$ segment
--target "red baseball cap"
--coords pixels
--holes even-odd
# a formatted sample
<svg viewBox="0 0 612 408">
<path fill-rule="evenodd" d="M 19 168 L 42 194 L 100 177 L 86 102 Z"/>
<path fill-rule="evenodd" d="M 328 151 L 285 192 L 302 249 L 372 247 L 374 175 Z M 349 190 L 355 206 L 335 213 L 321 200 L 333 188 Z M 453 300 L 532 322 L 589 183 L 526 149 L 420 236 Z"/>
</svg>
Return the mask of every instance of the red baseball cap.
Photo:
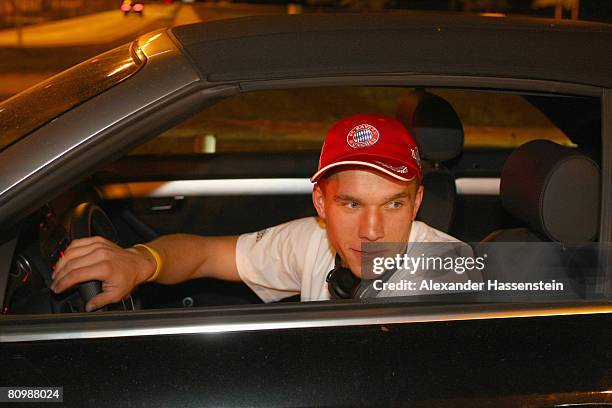
<svg viewBox="0 0 612 408">
<path fill-rule="evenodd" d="M 335 123 L 329 131 L 325 139 L 320 156 L 318 171 L 310 178 L 311 182 L 315 183 L 328 171 L 339 166 L 348 165 L 358 165 L 373 168 L 402 181 L 410 181 L 417 177 L 420 185 L 422 181 L 420 158 L 416 142 L 401 122 L 389 116 L 374 114 L 357 114 L 342 119 Z"/>
</svg>

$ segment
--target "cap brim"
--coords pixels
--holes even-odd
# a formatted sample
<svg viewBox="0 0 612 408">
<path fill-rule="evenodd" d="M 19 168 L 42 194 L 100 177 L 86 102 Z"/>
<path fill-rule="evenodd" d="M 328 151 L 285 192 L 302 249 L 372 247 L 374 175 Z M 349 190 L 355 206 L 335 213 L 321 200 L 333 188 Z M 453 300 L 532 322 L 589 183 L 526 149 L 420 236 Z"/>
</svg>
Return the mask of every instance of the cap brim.
<svg viewBox="0 0 612 408">
<path fill-rule="evenodd" d="M 310 179 L 311 183 L 316 183 L 322 175 L 334 168 L 341 166 L 351 165 L 355 166 L 363 166 L 375 169 L 396 179 L 407 182 L 414 180 L 418 175 L 418 171 L 411 167 L 401 164 L 403 166 L 408 170 L 404 173 L 398 173 L 378 164 L 362 160 L 345 160 L 333 163 L 326 166 L 317 171 Z"/>
</svg>

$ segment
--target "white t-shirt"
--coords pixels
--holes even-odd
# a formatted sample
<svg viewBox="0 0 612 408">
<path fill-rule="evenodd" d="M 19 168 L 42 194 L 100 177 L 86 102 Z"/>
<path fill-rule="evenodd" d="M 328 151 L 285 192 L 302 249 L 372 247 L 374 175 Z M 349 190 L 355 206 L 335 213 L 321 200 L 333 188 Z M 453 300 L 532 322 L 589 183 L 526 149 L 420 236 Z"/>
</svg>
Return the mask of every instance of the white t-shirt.
<svg viewBox="0 0 612 408">
<path fill-rule="evenodd" d="M 329 244 L 324 223 L 316 217 L 309 217 L 288 222 L 256 232 L 241 235 L 237 241 L 236 258 L 238 272 L 242 280 L 265 302 L 273 302 L 292 295 L 301 294 L 301 301 L 330 300 L 326 279 L 328 272 L 334 268 L 335 250 Z M 419 221 L 413 221 L 408 242 L 461 242 L 456 239 Z M 383 292 L 378 296 L 387 296 Z"/>
</svg>

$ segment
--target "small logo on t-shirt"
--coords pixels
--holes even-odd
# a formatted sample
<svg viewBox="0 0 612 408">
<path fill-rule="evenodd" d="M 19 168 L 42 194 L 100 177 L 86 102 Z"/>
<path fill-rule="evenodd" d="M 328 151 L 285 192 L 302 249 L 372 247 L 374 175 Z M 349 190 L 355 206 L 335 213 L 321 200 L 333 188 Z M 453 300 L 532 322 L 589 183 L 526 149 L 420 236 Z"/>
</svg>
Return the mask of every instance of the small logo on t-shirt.
<svg viewBox="0 0 612 408">
<path fill-rule="evenodd" d="M 256 242 L 259 242 L 263 237 L 268 230 L 269 229 L 263 229 L 265 230 L 258 231 L 256 235 Z"/>
</svg>

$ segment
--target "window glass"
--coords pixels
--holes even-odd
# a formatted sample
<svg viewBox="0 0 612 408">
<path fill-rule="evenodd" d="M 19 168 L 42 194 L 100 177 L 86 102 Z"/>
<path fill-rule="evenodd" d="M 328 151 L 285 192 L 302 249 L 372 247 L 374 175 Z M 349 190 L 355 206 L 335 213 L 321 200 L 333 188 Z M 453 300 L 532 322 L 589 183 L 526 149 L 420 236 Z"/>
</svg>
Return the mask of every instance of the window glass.
<svg viewBox="0 0 612 408">
<path fill-rule="evenodd" d="M 248 234 L 242 238 L 241 278 L 245 283 L 195 280 L 176 285 L 142 285 L 135 293 L 135 304 L 146 309 L 252 303 L 285 299 L 300 291 L 307 300 L 324 299 L 330 288 L 324 282 L 335 262 L 325 241 L 326 228 L 308 217 L 316 216 L 311 196 L 312 185 L 305 180 L 288 180 L 284 175 L 257 168 L 257 164 L 281 159 L 291 164 L 297 156 L 309 157 L 314 165 L 325 134 L 334 121 L 354 113 L 380 113 L 394 116 L 402 112 L 403 102 L 419 93 L 415 89 L 395 87 L 333 87 L 250 92 L 222 101 L 136 149 L 132 154 L 191 154 L 195 152 L 281 152 L 261 154 L 228 155 L 217 161 L 215 156 L 166 157 L 125 157 L 112 164 L 113 171 L 98 173 L 96 193 L 89 191 L 91 198 L 102 192 L 104 199 L 99 203 L 117 228 L 121 247 L 149 241 L 152 236 L 179 233 L 213 236 Z M 567 228 L 569 218 L 593 227 L 594 232 L 578 244 L 562 244 L 555 239 L 547 240 L 526 221 L 512 217 L 499 200 L 499 192 L 466 192 L 475 185 L 466 183 L 457 192 L 452 221 L 446 228 L 435 225 L 436 218 L 419 218 L 413 242 L 427 245 L 410 247 L 413 261 L 398 256 L 406 249 L 405 241 L 387 248 L 364 248 L 365 254 L 378 254 L 359 290 L 368 298 L 432 302 L 438 294 L 441 302 L 524 301 L 593 299 L 601 294 L 602 270 L 596 261 L 607 258 L 596 238 L 596 210 L 582 212 L 580 217 L 561 217 L 554 227 Z M 509 152 L 487 147 L 511 148 L 532 139 L 548 138 L 563 145 L 572 143 L 536 106 L 540 106 L 573 136 L 578 128 L 583 139 L 574 138 L 582 151 L 601 158 L 597 125 L 588 133 L 581 123 L 601 124 L 599 99 L 509 94 L 445 89 L 427 89 L 448 101 L 456 109 L 465 129 L 468 152 L 447 167 L 466 181 L 494 185 Z M 43 206 L 26 221 L 18 241 L 3 308 L 5 314 L 36 314 L 82 310 L 83 304 L 77 289 L 57 297 L 47 290 L 54 262 L 62 255 L 67 241 L 65 227 L 73 217 L 74 209 L 87 194 L 74 190 Z M 583 171 L 571 179 L 583 189 L 575 202 L 600 203 L 597 194 L 588 193 L 587 186 L 599 186 Z M 403 286 L 418 268 L 425 271 L 426 286 Z M 518 242 L 492 242 L 482 240 L 501 231 L 510 231 Z M 387 212 L 409 207 L 402 193 L 399 199 L 384 204 Z M 442 235 L 428 228 L 425 223 L 469 244 L 438 242 Z M 307 292 L 297 273 L 316 273 L 317 278 L 308 280 L 312 292 Z M 381 273 L 393 286 L 367 286 Z M 346 211 L 361 210 L 359 200 L 350 199 L 342 205 Z M 212 163 L 223 171 L 231 169 L 230 177 L 210 175 Z M 492 276 L 492 281 L 509 282 L 510 286 L 478 286 Z M 298 220 L 299 231 L 281 226 L 290 220 Z M 374 187 L 361 196 L 364 203 L 376 196 Z M 435 190 L 424 190 L 424 200 L 438 197 Z M 320 239 L 321 247 L 303 244 L 313 237 Z M 527 175 L 519 181 L 527 188 L 534 187 Z M 583 114 L 566 115 L 578 106 L 585 108 Z M 387 291 L 389 295 L 379 298 L 371 290 Z M 300 264 L 285 268 L 285 257 Z M 559 208 L 571 206 L 572 201 L 557 202 Z M 536 285 L 539 281 L 552 285 L 551 289 Z M 281 283 L 279 275 L 291 271 L 289 275 Z M 438 288 L 433 283 L 448 283 L 449 287 Z M 305 165 L 296 170 L 304 178 Z M 392 275 L 401 268 L 404 275 Z M 312 260 L 321 261 L 315 269 Z"/>
<path fill-rule="evenodd" d="M 345 116 L 356 113 L 377 113 L 395 116 L 401 100 L 415 90 L 396 87 L 334 87 L 263 91 L 246 93 L 227 99 L 204 111 L 135 150 L 131 154 L 180 154 L 214 152 L 318 150 L 328 129 L 333 122 Z M 570 140 L 539 111 L 520 95 L 443 89 L 426 89 L 445 98 L 456 110 L 464 126 L 466 147 L 497 147 L 512 148 L 534 139 L 548 139 L 564 145 L 571 145 Z"/>
<path fill-rule="evenodd" d="M 432 92 L 447 100 L 455 109 L 464 126 L 465 147 L 490 147 L 513 148 L 535 139 L 547 139 L 563 145 L 574 146 L 567 136 L 558 128 L 541 112 L 520 95 L 488 92 L 474 92 L 439 89 Z"/>
</svg>

